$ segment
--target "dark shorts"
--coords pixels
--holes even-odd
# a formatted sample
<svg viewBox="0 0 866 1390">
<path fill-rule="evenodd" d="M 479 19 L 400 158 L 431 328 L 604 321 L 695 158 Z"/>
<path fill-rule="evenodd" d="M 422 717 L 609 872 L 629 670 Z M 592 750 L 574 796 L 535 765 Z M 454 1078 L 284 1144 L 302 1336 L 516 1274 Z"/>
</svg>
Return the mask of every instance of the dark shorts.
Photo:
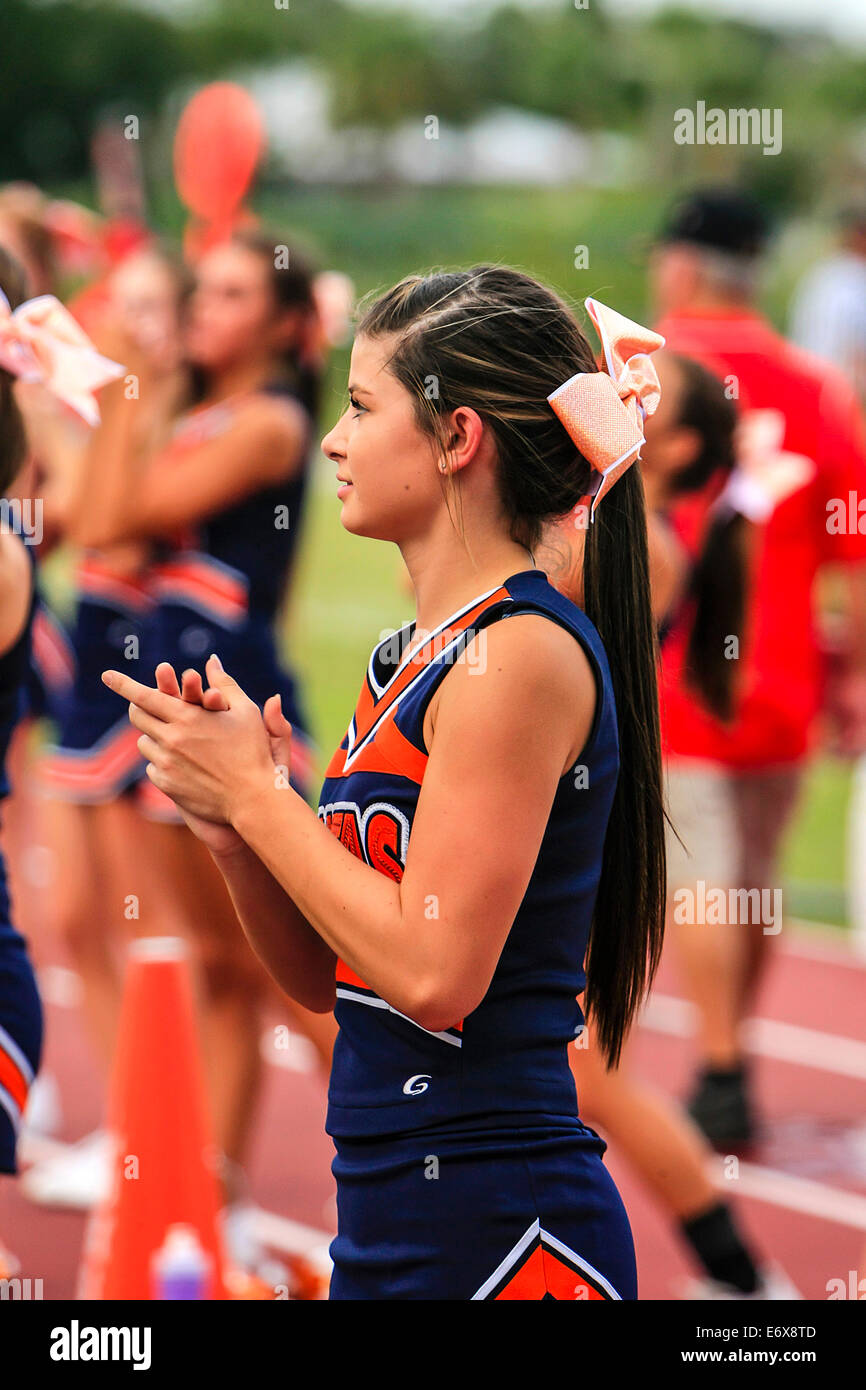
<svg viewBox="0 0 866 1390">
<path fill-rule="evenodd" d="M 46 794 L 80 804 L 98 804 L 112 800 L 141 776 L 145 764 L 137 748 L 138 731 L 129 723 L 127 703 L 101 681 L 105 669 L 119 669 L 140 680 L 145 680 L 142 662 L 135 657 L 141 646 L 148 605 L 144 580 L 119 577 L 92 557 L 80 569 L 81 582 L 88 587 L 80 593 L 70 637 L 75 657 L 74 677 L 55 699 L 53 709 L 56 733 L 40 762 L 40 780 Z"/>
<path fill-rule="evenodd" d="M 334 1265 L 330 1299 L 511 1300 L 634 1300 L 638 1294 L 633 1239 L 623 1203 L 603 1161 L 604 1141 L 578 1121 L 556 1116 L 541 1125 L 536 1115 L 528 1125 L 508 1116 L 508 1125 L 486 1130 L 449 1128 L 376 1139 L 335 1139 L 337 1153 L 331 1168 L 337 1182 L 338 1234 L 329 1248 Z"/>
<path fill-rule="evenodd" d="M 59 705 L 75 678 L 75 655 L 71 639 L 61 620 L 42 597 L 37 588 L 37 592 L 31 631 L 31 643 L 27 672 L 24 684 L 24 705 L 22 715 L 37 719 L 56 719 Z"/>
<path fill-rule="evenodd" d="M 221 623 L 208 612 L 171 599 L 124 609 L 106 602 L 103 594 L 98 602 L 88 595 L 80 598 L 72 637 L 77 658 L 75 678 L 56 704 L 57 735 L 40 762 L 41 783 L 47 794 L 80 804 L 109 803 L 125 791 L 135 796 L 139 810 L 150 819 L 182 824 L 181 812 L 146 776 L 146 764 L 137 747 L 140 731 L 128 720 L 128 704 L 100 680 L 105 669 L 120 670 L 146 685 L 154 686 L 156 665 L 165 660 L 173 664 L 178 680 L 186 668 L 198 669 L 205 685 L 204 668 L 208 655 L 215 650 L 227 670 L 261 708 L 270 695 L 280 693 L 284 713 L 293 726 L 292 785 L 306 798 L 313 781 L 314 757 L 293 676 L 279 662 L 269 623 L 253 614 L 236 623 Z"/>
</svg>

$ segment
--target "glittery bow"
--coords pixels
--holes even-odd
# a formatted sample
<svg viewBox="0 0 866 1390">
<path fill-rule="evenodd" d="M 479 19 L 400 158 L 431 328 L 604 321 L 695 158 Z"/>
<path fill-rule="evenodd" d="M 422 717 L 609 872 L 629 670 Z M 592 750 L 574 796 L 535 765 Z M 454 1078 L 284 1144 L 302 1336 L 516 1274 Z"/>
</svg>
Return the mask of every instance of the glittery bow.
<svg viewBox="0 0 866 1390">
<path fill-rule="evenodd" d="M 656 410 L 660 399 L 659 380 L 649 354 L 664 345 L 664 337 L 633 322 L 593 298 L 587 298 L 585 304 L 601 338 L 606 371 L 577 373 L 546 398 L 579 449 L 595 470 L 591 519 L 600 500 L 636 459 L 645 440 L 643 426 L 645 418 Z"/>
<path fill-rule="evenodd" d="M 39 382 L 73 409 L 91 426 L 98 425 L 100 418 L 94 392 L 122 374 L 122 365 L 102 356 L 67 309 L 52 295 L 39 296 L 22 303 L 13 313 L 5 295 L 0 290 L 0 366 L 25 381 Z"/>
</svg>

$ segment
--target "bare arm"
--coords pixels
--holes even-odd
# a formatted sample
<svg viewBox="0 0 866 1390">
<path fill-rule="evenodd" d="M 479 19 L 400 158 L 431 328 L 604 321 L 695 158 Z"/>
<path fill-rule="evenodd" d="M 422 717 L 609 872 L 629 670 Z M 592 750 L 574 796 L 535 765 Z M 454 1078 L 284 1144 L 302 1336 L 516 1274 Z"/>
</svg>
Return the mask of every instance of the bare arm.
<svg viewBox="0 0 866 1390">
<path fill-rule="evenodd" d="M 486 668 L 476 674 L 459 662 L 442 685 L 433 741 L 414 820 L 404 874 L 399 884 L 351 854 L 295 794 L 250 784 L 239 797 L 232 820 L 239 833 L 285 889 L 323 940 L 379 995 L 422 1026 L 435 1030 L 453 1025 L 482 1001 L 530 878 L 569 749 L 579 751 L 592 723 L 596 687 L 587 659 L 571 636 L 536 615 L 521 615 L 487 630 Z M 534 662 L 526 662 L 527 643 L 532 643 Z M 275 956 L 265 961 L 270 970 L 278 962 Z"/>
<path fill-rule="evenodd" d="M 314 1012 L 332 1012 L 335 1003 L 335 957 L 268 870 L 230 825 L 210 822 L 184 810 L 187 825 L 206 846 L 224 878 L 240 922 L 251 947 L 287 995 Z M 155 672 L 158 691 L 213 712 L 229 708 L 225 699 L 214 686 L 204 687 L 200 673 L 192 668 L 183 672 L 180 681 L 171 663 L 161 662 Z M 289 765 L 291 727 L 283 716 L 278 697 L 272 697 L 264 704 L 263 719 L 275 768 Z"/>
<path fill-rule="evenodd" d="M 19 638 L 25 625 L 32 592 L 31 566 L 26 554 L 24 544 L 17 535 L 0 530 L 0 656 L 5 655 Z"/>
<path fill-rule="evenodd" d="M 315 1013 L 332 1012 L 335 1004 L 335 983 L 336 953 L 315 930 L 257 854 L 242 841 L 238 846 L 219 852 L 211 849 L 211 853 L 224 878 L 239 920 L 251 947 L 281 989 L 291 998 Z"/>
<path fill-rule="evenodd" d="M 422 1026 L 436 1031 L 466 1017 L 482 1001 L 532 874 L 559 782 L 579 755 L 591 726 L 597 692 L 588 659 L 572 635 L 538 614 L 521 614 L 475 635 L 472 662 L 460 659 L 440 686 L 433 736 L 401 882 L 377 871 L 345 847 L 283 778 L 278 776 L 259 710 L 213 658 L 207 665 L 207 677 L 225 698 L 228 708 L 214 712 L 196 709 L 115 671 L 103 673 L 106 684 L 131 701 L 130 716 L 143 735 L 139 742 L 151 780 L 190 813 L 234 828 L 326 945 L 386 1001 Z M 238 904 L 255 935 L 257 951 L 274 976 L 311 967 L 317 971 L 315 986 L 303 995 L 318 998 L 319 971 L 330 958 L 317 953 L 295 932 L 287 943 L 280 902 L 262 880 L 272 926 L 263 934 L 253 918 L 260 913 L 255 891 Z M 245 862 L 239 857 L 233 867 L 233 884 Z"/>
<path fill-rule="evenodd" d="M 136 388 L 129 375 L 107 386 L 101 396 L 102 420 L 85 455 L 81 486 L 70 508 L 69 527 L 72 538 L 83 546 L 102 547 L 121 541 L 154 538 L 204 519 L 260 489 L 286 479 L 303 466 L 307 424 L 302 409 L 293 402 L 258 396 L 236 407 L 232 420 L 223 433 L 180 451 L 166 447 L 150 453 L 139 442 L 147 436 L 145 412 L 155 408 L 154 392 L 146 377 L 139 379 L 139 397 L 128 398 Z"/>
</svg>

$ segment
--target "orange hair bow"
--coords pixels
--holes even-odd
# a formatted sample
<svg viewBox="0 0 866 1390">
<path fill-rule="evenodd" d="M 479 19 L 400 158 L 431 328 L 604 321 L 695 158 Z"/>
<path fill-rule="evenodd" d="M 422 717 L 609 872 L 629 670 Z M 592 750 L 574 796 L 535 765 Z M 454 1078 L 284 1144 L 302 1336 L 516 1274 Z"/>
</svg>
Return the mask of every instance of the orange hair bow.
<svg viewBox="0 0 866 1390">
<path fill-rule="evenodd" d="M 94 392 L 123 373 L 122 365 L 102 356 L 67 309 L 53 295 L 42 295 L 24 302 L 13 313 L 5 295 L 0 290 L 0 366 L 25 381 L 40 382 L 80 415 L 91 427 L 99 424 L 100 416 Z"/>
<path fill-rule="evenodd" d="M 648 354 L 665 345 L 662 336 L 635 323 L 593 298 L 587 298 L 584 303 L 599 333 L 607 371 L 577 373 L 546 398 L 574 442 L 596 471 L 592 496 L 591 520 L 600 500 L 637 458 L 644 442 L 643 421 L 658 408 L 660 397 L 659 379 Z"/>
</svg>

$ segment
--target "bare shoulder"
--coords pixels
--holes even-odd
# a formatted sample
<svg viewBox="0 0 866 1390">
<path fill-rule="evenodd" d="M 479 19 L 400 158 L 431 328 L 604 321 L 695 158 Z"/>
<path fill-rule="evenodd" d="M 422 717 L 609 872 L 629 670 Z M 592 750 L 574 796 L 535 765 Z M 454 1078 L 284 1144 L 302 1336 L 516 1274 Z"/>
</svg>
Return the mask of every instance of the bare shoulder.
<svg viewBox="0 0 866 1390">
<path fill-rule="evenodd" d="M 263 431 L 269 431 L 275 436 L 293 440 L 306 434 L 308 417 L 300 402 L 290 397 L 266 394 L 262 392 L 253 395 L 239 408 L 237 419 L 247 427 L 254 426 Z"/>
<path fill-rule="evenodd" d="M 247 441 L 258 450 L 265 462 L 265 473 L 278 480 L 293 472 L 301 465 L 308 432 L 308 417 L 300 402 L 286 397 L 272 396 L 261 393 L 249 398 L 237 412 L 236 429 L 243 432 Z"/>
<path fill-rule="evenodd" d="M 13 533 L 0 531 L 0 655 L 5 654 L 13 645 L 23 630 L 30 604 L 32 580 L 30 562 L 23 542 Z"/>
<path fill-rule="evenodd" d="M 463 717 L 481 726 L 493 723 L 502 730 L 517 729 L 529 719 L 535 725 L 546 725 L 562 745 L 566 771 L 584 746 L 593 722 L 596 698 L 595 678 L 588 656 L 571 632 L 541 613 L 524 613 L 492 623 L 473 637 L 449 678 L 442 683 L 428 712 L 431 735 L 444 712 L 451 718 L 456 708 L 462 708 Z"/>
<path fill-rule="evenodd" d="M 587 684 L 590 691 L 594 691 L 594 679 L 590 663 L 581 643 L 562 625 L 541 613 L 520 613 L 484 628 L 473 640 L 486 646 L 488 662 L 507 672 L 519 687 L 537 694 L 542 689 L 550 690 L 554 697 L 576 693 L 575 687 Z"/>
</svg>

